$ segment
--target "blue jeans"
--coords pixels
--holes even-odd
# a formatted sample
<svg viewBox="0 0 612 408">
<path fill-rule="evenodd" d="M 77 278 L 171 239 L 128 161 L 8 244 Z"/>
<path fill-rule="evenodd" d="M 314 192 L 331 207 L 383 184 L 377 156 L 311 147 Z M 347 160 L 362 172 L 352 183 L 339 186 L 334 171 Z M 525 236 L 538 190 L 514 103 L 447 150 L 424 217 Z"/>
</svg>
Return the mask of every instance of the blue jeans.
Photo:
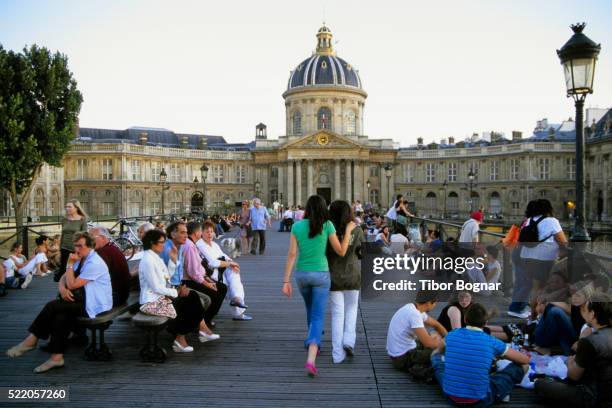
<svg viewBox="0 0 612 408">
<path fill-rule="evenodd" d="M 515 363 L 511 363 L 505 369 L 494 374 L 489 377 L 489 390 L 485 398 L 479 400 L 473 403 L 459 404 L 454 401 L 445 393 L 444 394 L 452 404 L 457 406 L 474 407 L 480 408 L 489 407 L 493 404 L 501 402 L 503 398 L 510 394 L 515 384 L 520 382 L 524 375 L 524 371 L 521 366 Z M 443 386 L 445 363 L 442 359 L 443 354 L 435 353 L 431 357 L 432 365 L 436 379 L 442 388 Z"/>
<path fill-rule="evenodd" d="M 514 282 L 512 302 L 509 306 L 509 311 L 519 313 L 527 306 L 533 284 L 533 280 L 532 277 L 527 276 L 525 265 L 520 255 L 521 251 L 521 247 L 519 244 L 513 251 L 511 256 L 514 275 Z"/>
<path fill-rule="evenodd" d="M 315 344 L 320 347 L 321 339 L 324 326 L 324 319 L 330 291 L 331 281 L 329 272 L 306 272 L 296 271 L 296 279 L 298 287 L 305 303 L 307 316 L 308 334 L 304 344 L 306 348 L 311 344 Z"/>
<path fill-rule="evenodd" d="M 577 339 L 570 317 L 565 311 L 558 307 L 548 304 L 546 307 L 543 315 L 535 330 L 535 344 L 538 346 L 548 348 L 558 345 L 560 345 L 565 355 L 569 355 L 571 351 L 571 346 Z"/>
</svg>

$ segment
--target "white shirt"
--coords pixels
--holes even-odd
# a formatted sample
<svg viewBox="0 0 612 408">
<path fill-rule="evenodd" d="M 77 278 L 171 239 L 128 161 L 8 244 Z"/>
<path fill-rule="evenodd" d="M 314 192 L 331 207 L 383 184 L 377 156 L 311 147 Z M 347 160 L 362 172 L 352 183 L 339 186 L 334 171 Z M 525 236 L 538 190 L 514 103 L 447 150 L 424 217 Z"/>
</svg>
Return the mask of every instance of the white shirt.
<svg viewBox="0 0 612 408">
<path fill-rule="evenodd" d="M 403 254 L 405 251 L 407 244 L 409 244 L 409 241 L 407 237 L 401 234 L 397 233 L 398 234 L 392 234 L 390 238 L 391 246 L 391 248 L 394 254 Z"/>
<path fill-rule="evenodd" d="M 423 328 L 425 322 L 428 318 L 427 313 L 422 313 L 417 310 L 414 303 L 408 303 L 397 311 L 392 318 L 389 325 L 387 337 L 387 353 L 392 357 L 398 357 L 416 348 L 416 341 L 417 337 L 414 329 L 419 328 Z"/>
<path fill-rule="evenodd" d="M 19 274 L 23 276 L 25 276 L 31 273 L 33 273 L 37 266 L 40 264 L 48 262 L 48 260 L 45 253 L 43 252 L 39 252 L 23 267 L 19 270 Z"/>
<path fill-rule="evenodd" d="M 91 251 L 85 260 L 85 262 L 81 269 L 79 277 L 89 281 L 85 286 L 85 298 L 86 302 L 85 306 L 88 316 L 92 318 L 101 313 L 110 310 L 113 305 L 111 280 L 108 268 L 104 261 L 95 251 Z M 77 271 L 79 260 L 74 266 L 74 270 Z"/>
<path fill-rule="evenodd" d="M 17 267 L 15 261 L 15 259 L 21 264 L 25 262 L 26 261 L 25 257 L 21 256 L 10 255 L 3 263 L 3 264 L 5 268 L 5 274 L 6 278 L 15 276 L 15 272 L 17 271 Z"/>
<path fill-rule="evenodd" d="M 289 210 L 286 210 L 283 215 L 283 218 L 288 219 L 292 219 L 294 218 L 294 214 L 293 211 Z"/>
<path fill-rule="evenodd" d="M 556 260 L 559 250 L 559 246 L 555 240 L 554 235 L 562 231 L 561 225 L 557 219 L 553 217 L 547 217 L 538 223 L 538 240 L 542 241 L 539 244 L 532 248 L 523 246 L 521 250 L 521 257 L 524 258 L 547 261 Z M 542 216 L 532 217 L 536 222 Z M 531 219 L 528 219 L 524 226 L 529 225 Z"/>
<path fill-rule="evenodd" d="M 224 253 L 221 248 L 216 242 L 212 241 L 210 246 L 203 239 L 199 239 L 196 243 L 196 247 L 197 247 L 201 255 L 207 259 L 208 263 L 211 268 L 216 269 L 212 277 L 213 280 L 218 280 L 218 270 L 217 270 L 220 266 L 221 260 L 218 258 L 223 257 L 227 261 L 231 261 L 231 258 Z"/>
<path fill-rule="evenodd" d="M 170 278 L 169 272 L 161 257 L 151 249 L 142 252 L 142 258 L 139 264 L 138 271 L 140 286 L 140 292 L 139 303 L 143 304 L 157 300 L 162 296 L 177 297 L 178 294 L 176 289 L 166 287 Z"/>
<path fill-rule="evenodd" d="M 396 220 L 397 218 L 397 211 L 395 207 L 397 201 L 394 201 L 394 202 L 391 207 L 386 214 L 386 217 L 390 218 L 388 219 Z"/>
<path fill-rule="evenodd" d="M 461 234 L 459 240 L 460 243 L 472 243 L 476 241 L 478 237 L 479 225 L 477 221 L 471 218 L 464 223 L 461 230 Z"/>
</svg>

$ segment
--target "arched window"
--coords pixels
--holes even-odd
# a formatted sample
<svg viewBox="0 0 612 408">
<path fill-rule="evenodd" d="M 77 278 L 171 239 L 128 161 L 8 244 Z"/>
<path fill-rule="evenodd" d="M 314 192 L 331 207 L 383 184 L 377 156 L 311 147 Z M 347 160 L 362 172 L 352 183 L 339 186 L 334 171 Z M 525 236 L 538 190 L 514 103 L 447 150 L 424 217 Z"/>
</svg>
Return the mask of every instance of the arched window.
<svg viewBox="0 0 612 408">
<path fill-rule="evenodd" d="M 437 197 L 435 193 L 433 192 L 428 192 L 426 195 L 426 211 L 429 211 L 430 214 L 437 211 Z"/>
<path fill-rule="evenodd" d="M 471 201 L 471 210 L 474 211 L 479 209 L 480 205 L 480 198 L 478 193 L 474 191 L 472 191 L 471 196 L 470 203 Z"/>
<path fill-rule="evenodd" d="M 182 212 L 183 202 L 183 198 L 181 192 L 177 191 L 173 191 L 171 195 L 171 212 L 175 214 L 179 214 Z"/>
<path fill-rule="evenodd" d="M 324 108 L 320 108 L 317 114 L 317 127 L 319 130 L 322 129 L 331 129 L 332 127 L 332 118 L 330 109 L 326 107 L 322 107 Z"/>
<path fill-rule="evenodd" d="M 498 192 L 495 191 L 491 193 L 490 200 L 490 206 L 489 210 L 491 214 L 498 215 L 502 213 L 502 203 L 500 195 Z"/>
<path fill-rule="evenodd" d="M 356 133 L 356 116 L 354 111 L 349 111 L 346 115 L 345 119 L 346 133 L 348 135 L 355 135 Z"/>
<path fill-rule="evenodd" d="M 448 195 L 447 210 L 450 212 L 456 213 L 459 209 L 458 193 L 454 192 L 450 192 Z"/>
<path fill-rule="evenodd" d="M 293 113 L 292 122 L 293 135 L 298 135 L 302 134 L 302 116 L 301 111 L 298 110 Z"/>
</svg>

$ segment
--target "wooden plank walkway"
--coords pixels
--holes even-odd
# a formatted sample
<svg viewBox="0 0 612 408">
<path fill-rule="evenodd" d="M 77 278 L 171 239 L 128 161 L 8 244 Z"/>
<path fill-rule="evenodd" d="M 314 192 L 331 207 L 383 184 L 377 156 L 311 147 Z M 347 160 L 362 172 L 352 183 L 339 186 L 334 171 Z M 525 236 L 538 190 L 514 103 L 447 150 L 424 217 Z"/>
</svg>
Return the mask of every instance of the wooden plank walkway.
<svg viewBox="0 0 612 408">
<path fill-rule="evenodd" d="M 448 406 L 437 386 L 412 383 L 406 375 L 393 369 L 385 351 L 386 333 L 389 320 L 401 303 L 362 302 L 358 319 L 356 354 L 351 360 L 337 366 L 331 363 L 330 320 L 328 315 L 321 355 L 317 362 L 320 373 L 319 378 L 309 379 L 303 372 L 305 354 L 302 344 L 306 330 L 304 307 L 298 290 L 289 301 L 280 292 L 288 244 L 288 233 L 268 231 L 266 255 L 239 257 L 246 291 L 246 301 L 255 320 L 248 322 L 232 322 L 229 308 L 225 304 L 217 319 L 217 332 L 223 337 L 218 341 L 200 344 L 194 335 L 189 340 L 196 352 L 179 356 L 170 350 L 171 336 L 164 332 L 159 340 L 170 353 L 165 364 L 140 363 L 138 352 L 144 341 L 144 333 L 127 322 L 115 322 L 107 332 L 107 341 L 113 352 L 114 362 L 90 362 L 82 360 L 82 347 L 72 347 L 65 356 L 66 367 L 43 374 L 34 374 L 31 370 L 49 356 L 43 351 L 35 350 L 17 359 L 9 359 L 3 352 L 24 337 L 28 326 L 45 302 L 54 297 L 56 290 L 51 277 L 35 278 L 28 290 L 12 290 L 6 298 L 0 298 L 0 351 L 0 386 L 70 387 L 70 403 L 61 405 L 73 407 L 106 407 L 116 404 L 127 407 L 182 406 L 283 407 L 429 407 Z M 508 407 L 536 406 L 532 391 L 516 389 Z M 486 299 L 501 306 L 502 298 Z M 59 406 L 56 402 L 47 406 Z M 37 402 L 35 406 L 46 406 Z"/>
</svg>

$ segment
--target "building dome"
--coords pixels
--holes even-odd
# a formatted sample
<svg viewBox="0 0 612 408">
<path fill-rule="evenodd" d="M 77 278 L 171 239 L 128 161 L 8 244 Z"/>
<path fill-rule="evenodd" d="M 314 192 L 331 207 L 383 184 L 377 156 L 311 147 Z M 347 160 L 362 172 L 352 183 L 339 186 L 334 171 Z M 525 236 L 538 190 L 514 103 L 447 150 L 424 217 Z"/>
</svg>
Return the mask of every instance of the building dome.
<svg viewBox="0 0 612 408">
<path fill-rule="evenodd" d="M 332 45 L 332 34 L 329 28 L 324 25 L 319 29 L 317 36 L 317 48 L 315 53 L 310 57 L 301 62 L 291 73 L 288 83 L 288 90 L 305 87 L 318 86 L 329 86 L 350 87 L 362 89 L 362 84 L 357 70 L 350 64 L 341 58 L 337 57 Z"/>
</svg>

